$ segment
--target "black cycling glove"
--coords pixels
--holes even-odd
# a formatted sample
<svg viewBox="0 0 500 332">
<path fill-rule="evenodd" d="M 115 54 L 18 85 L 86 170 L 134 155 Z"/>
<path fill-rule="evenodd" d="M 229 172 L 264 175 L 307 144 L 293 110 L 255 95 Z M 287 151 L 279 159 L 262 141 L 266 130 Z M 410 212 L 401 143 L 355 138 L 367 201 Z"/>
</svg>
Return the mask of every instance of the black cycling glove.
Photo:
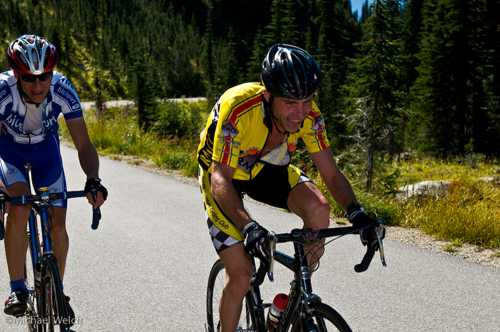
<svg viewBox="0 0 500 332">
<path fill-rule="evenodd" d="M 11 198 L 8 194 L 3 191 L 0 191 L 0 196 L 3 197 L 5 203 L 6 202 L 10 202 Z"/>
<path fill-rule="evenodd" d="M 85 185 L 84 190 L 86 193 L 90 192 L 95 189 L 101 192 L 103 196 L 103 199 L 106 200 L 108 195 L 108 191 L 107 190 L 101 183 L 101 179 L 97 178 L 91 178 L 87 180 Z"/>
<path fill-rule="evenodd" d="M 347 207 L 347 211 L 349 219 L 355 229 L 364 228 L 364 229 L 359 232 L 362 244 L 365 246 L 368 244 L 375 245 L 377 241 L 377 237 L 374 231 L 374 227 L 376 227 L 380 225 L 379 221 L 368 216 L 362 205 L 353 203 L 352 203 Z M 374 247 L 378 250 L 378 244 Z M 386 236 L 384 231 L 383 238 Z M 374 226 L 370 227 L 366 228 L 368 226 Z"/>
<path fill-rule="evenodd" d="M 252 221 L 243 227 L 242 232 L 244 239 L 244 250 L 251 255 L 258 258 L 268 263 L 269 251 L 267 237 L 268 231 L 257 223 L 256 221 Z"/>
</svg>

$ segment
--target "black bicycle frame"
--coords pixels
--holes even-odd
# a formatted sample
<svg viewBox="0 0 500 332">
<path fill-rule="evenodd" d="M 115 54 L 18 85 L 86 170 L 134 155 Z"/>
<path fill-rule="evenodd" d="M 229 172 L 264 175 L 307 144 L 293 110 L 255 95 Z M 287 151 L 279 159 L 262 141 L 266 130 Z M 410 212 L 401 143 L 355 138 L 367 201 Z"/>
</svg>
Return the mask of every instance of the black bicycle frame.
<svg viewBox="0 0 500 332">
<path fill-rule="evenodd" d="M 295 276 L 295 280 L 290 292 L 287 306 L 282 315 L 277 331 L 285 331 L 293 322 L 294 314 L 299 305 L 303 294 L 312 294 L 312 288 L 309 269 L 306 259 L 303 259 L 304 255 L 303 243 L 294 242 L 295 253 L 294 258 L 275 250 L 275 260 L 290 270 L 294 272 Z M 260 292 L 259 285 L 254 285 L 250 292 L 252 300 L 254 316 L 258 322 L 253 322 L 259 331 L 265 331 L 265 305 L 262 300 Z M 306 324 L 306 318 L 303 314 L 303 307 L 302 305 L 300 316 L 304 319 L 304 324 Z M 254 263 L 254 275 L 258 273 Z M 253 256 L 251 261 L 254 261 Z"/>
</svg>

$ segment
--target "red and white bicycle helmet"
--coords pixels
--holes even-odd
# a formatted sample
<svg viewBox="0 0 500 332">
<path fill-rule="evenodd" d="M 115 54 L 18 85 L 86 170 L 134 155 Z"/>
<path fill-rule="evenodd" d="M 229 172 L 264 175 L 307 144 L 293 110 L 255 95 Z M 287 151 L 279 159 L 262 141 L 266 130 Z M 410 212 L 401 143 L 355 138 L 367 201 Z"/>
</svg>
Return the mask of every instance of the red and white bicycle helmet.
<svg viewBox="0 0 500 332">
<path fill-rule="evenodd" d="M 10 45 L 7 51 L 7 55 L 9 66 L 16 72 L 20 74 L 31 75 L 39 75 L 50 71 L 58 64 L 58 54 L 55 46 L 46 39 L 35 35 L 25 34 L 13 41 Z"/>
</svg>

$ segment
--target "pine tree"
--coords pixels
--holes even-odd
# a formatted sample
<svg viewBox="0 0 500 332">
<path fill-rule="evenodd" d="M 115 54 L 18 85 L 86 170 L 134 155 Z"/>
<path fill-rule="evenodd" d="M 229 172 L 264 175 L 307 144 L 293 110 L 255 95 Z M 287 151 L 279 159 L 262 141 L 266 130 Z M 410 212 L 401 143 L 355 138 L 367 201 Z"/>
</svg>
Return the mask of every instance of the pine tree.
<svg viewBox="0 0 500 332">
<path fill-rule="evenodd" d="M 247 75 L 249 81 L 254 82 L 260 82 L 260 73 L 262 65 L 262 62 L 266 55 L 267 49 L 263 43 L 263 37 L 260 28 L 254 40 L 252 51 L 252 55 L 248 64 Z"/>
<path fill-rule="evenodd" d="M 284 4 L 286 0 L 273 0 L 271 11 L 272 18 L 270 24 L 266 28 L 269 32 L 265 36 L 266 44 L 271 46 L 275 44 L 284 43 L 284 28 L 283 23 L 284 19 L 283 10 Z"/>
<path fill-rule="evenodd" d="M 352 62 L 354 71 L 350 76 L 350 100 L 353 106 L 353 113 L 349 118 L 354 130 L 353 137 L 357 142 L 354 152 L 363 152 L 358 162 L 362 163 L 366 178 L 366 190 L 371 190 L 377 177 L 377 169 L 383 162 L 384 153 L 395 153 L 398 149 L 391 144 L 391 136 L 402 113 L 401 104 L 401 94 L 398 89 L 398 82 L 400 77 L 398 51 L 401 45 L 397 34 L 394 30 L 397 25 L 397 12 L 393 12 L 398 4 L 392 0 L 375 0 L 373 7 L 374 13 L 368 20 L 364 28 L 368 38 L 360 44 L 364 55 Z"/>
<path fill-rule="evenodd" d="M 337 0 L 319 0 L 318 4 L 321 11 L 321 16 L 317 19 L 320 23 L 317 52 L 318 54 L 317 59 L 321 69 L 322 77 L 322 84 L 316 100 L 324 115 L 328 133 L 333 146 L 339 148 L 344 144 L 338 143 L 345 132 L 345 128 L 338 115 L 344 112 L 344 96 L 341 87 L 345 81 L 345 51 L 348 38 L 345 32 L 345 26 L 346 22 L 343 20 L 346 10 L 341 2 Z"/>
<path fill-rule="evenodd" d="M 363 24 L 365 23 L 372 14 L 368 0 L 365 0 L 365 1 L 362 6 L 360 19 L 360 23 Z"/>
<path fill-rule="evenodd" d="M 213 58 L 218 59 L 218 61 L 214 62 L 214 79 L 212 83 L 212 92 L 217 98 L 227 89 L 238 84 L 243 83 L 243 77 L 240 76 L 240 71 L 238 67 L 238 62 L 235 55 L 235 48 L 234 33 L 231 27 L 228 34 L 227 40 L 222 39 L 218 40 L 214 49 L 214 53 Z"/>
<path fill-rule="evenodd" d="M 483 133 L 487 131 L 484 110 L 484 96 L 482 87 L 484 80 L 484 63 L 487 63 L 487 57 L 483 47 L 485 38 L 483 31 L 484 22 L 480 22 L 485 5 L 479 0 L 427 0 L 424 4 L 424 31 L 418 56 L 421 64 L 417 67 L 419 75 L 411 91 L 417 99 L 412 106 L 418 114 L 416 120 L 419 125 L 418 132 L 424 149 L 443 158 L 464 153 L 466 147 L 473 138 L 476 151 L 484 151 L 484 140 Z"/>
<path fill-rule="evenodd" d="M 296 1 L 290 0 L 286 0 L 285 7 L 283 13 L 283 33 L 282 37 L 283 43 L 294 45 L 296 45 L 298 41 L 296 36 L 297 32 L 297 27 L 295 23 L 295 10 L 294 6 Z"/>
<path fill-rule="evenodd" d="M 129 84 L 134 101 L 138 109 L 138 121 L 141 128 L 148 129 L 153 125 L 156 120 L 156 116 L 157 100 L 155 96 L 155 92 L 154 87 L 150 79 L 151 76 L 149 72 L 148 57 L 142 48 L 138 47 L 132 51 L 134 52 L 131 57 L 131 66 L 129 72 L 130 81 Z"/>
<path fill-rule="evenodd" d="M 487 105 L 488 113 L 487 120 L 488 126 L 485 139 L 486 139 L 487 151 L 490 151 L 492 155 L 500 156 L 500 146 L 498 143 L 498 137 L 500 137 L 500 0 L 486 0 L 486 11 L 485 15 L 487 39 L 486 43 L 487 47 L 491 50 L 491 54 L 487 72 L 488 74 L 485 80 L 485 89 L 487 97 Z"/>
</svg>

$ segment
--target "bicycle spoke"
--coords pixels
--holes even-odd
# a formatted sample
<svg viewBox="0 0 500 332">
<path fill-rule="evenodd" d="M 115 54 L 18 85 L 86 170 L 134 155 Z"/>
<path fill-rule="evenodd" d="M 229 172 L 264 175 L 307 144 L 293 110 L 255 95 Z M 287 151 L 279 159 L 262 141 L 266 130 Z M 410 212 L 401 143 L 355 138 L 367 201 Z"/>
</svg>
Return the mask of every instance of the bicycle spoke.
<svg viewBox="0 0 500 332">
<path fill-rule="evenodd" d="M 225 270 L 222 261 L 217 261 L 214 265 L 210 274 L 207 292 L 207 308 L 208 330 L 211 332 L 220 332 L 220 327 L 219 304 L 222 293 L 226 280 Z M 256 330 L 253 325 L 250 308 L 248 308 L 245 298 L 243 301 L 242 311 L 236 331 L 243 332 L 255 332 Z"/>
</svg>

